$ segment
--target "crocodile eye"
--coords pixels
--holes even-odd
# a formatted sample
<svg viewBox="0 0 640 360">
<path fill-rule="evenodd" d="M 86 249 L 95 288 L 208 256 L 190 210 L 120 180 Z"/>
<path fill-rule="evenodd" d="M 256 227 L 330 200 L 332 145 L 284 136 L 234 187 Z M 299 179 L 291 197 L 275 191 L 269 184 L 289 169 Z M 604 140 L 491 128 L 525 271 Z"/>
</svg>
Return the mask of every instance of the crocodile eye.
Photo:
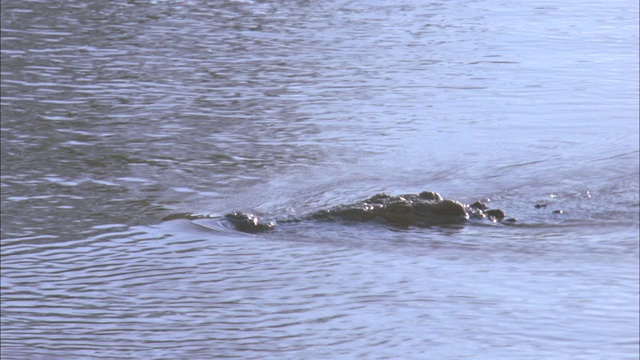
<svg viewBox="0 0 640 360">
<path fill-rule="evenodd" d="M 424 191 L 419 194 L 419 197 L 426 200 L 435 201 L 442 201 L 443 199 L 441 195 L 439 193 L 435 192 L 428 191 Z"/>
</svg>

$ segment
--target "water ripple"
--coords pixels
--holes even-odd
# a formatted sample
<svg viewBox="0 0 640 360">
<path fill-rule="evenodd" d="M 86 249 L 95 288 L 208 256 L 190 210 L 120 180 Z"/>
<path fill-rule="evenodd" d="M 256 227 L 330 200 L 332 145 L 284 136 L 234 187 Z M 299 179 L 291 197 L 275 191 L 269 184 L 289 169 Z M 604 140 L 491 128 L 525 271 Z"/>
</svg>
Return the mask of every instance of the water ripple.
<svg viewBox="0 0 640 360">
<path fill-rule="evenodd" d="M 290 2 L 240 1 L 36 1 L 2 1 L 2 90 L 2 175 L 1 319 L 3 359 L 243 358 L 247 359 L 352 358 L 515 358 L 636 358 L 638 353 L 638 131 L 637 2 L 570 1 L 554 7 L 522 2 L 469 1 L 426 4 L 408 0 L 385 4 L 360 1 Z M 479 224 L 456 228 L 400 229 L 382 226 L 300 223 L 260 236 L 243 235 L 224 226 L 217 217 L 234 210 L 254 211 L 265 217 L 286 218 L 362 199 L 378 192 L 405 193 L 434 190 L 467 203 L 486 198 L 520 220 L 519 225 Z M 195 221 L 160 221 L 171 213 L 205 214 L 213 217 Z M 533 207 L 544 200 L 549 208 Z"/>
</svg>

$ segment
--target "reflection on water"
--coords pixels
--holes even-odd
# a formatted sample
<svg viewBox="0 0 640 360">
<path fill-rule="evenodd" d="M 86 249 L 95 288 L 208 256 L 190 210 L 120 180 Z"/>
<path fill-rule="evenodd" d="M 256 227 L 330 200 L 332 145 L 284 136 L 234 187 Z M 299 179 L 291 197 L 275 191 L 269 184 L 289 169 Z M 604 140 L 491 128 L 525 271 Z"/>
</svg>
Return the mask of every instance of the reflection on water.
<svg viewBox="0 0 640 360">
<path fill-rule="evenodd" d="M 486 358 L 634 358 L 638 351 L 638 155 L 638 5 L 634 2 L 497 3 L 493 1 L 428 3 L 407 0 L 388 4 L 372 2 L 166 1 L 2 1 L 2 69 L 2 357 L 7 358 L 349 358 L 466 358 L 486 354 Z M 165 215 L 183 212 L 217 216 L 232 210 L 249 210 L 275 218 L 295 216 L 364 198 L 378 192 L 404 193 L 434 190 L 466 203 L 485 198 L 520 220 L 516 227 L 472 225 L 457 229 L 393 229 L 380 226 L 300 223 L 263 236 L 250 236 L 180 221 L 160 222 Z"/>
</svg>

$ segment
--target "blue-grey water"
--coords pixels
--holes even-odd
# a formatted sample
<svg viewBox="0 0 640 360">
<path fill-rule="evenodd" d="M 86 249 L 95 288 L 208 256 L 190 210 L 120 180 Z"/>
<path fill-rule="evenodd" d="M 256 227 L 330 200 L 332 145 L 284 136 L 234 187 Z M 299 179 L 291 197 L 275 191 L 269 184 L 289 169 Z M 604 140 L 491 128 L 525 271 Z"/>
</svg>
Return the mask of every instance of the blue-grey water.
<svg viewBox="0 0 640 360">
<path fill-rule="evenodd" d="M 639 348 L 639 38 L 637 1 L 508 1 L 327 0 L 35 1 L 1 1 L 1 113 L 2 127 L 1 358 L 8 359 L 638 359 Z M 268 234 L 249 235 L 225 227 L 215 218 L 233 210 L 252 211 L 268 219 L 288 218 L 365 198 L 379 192 L 408 193 L 432 190 L 465 203 L 485 199 L 519 221 L 511 226 L 479 222 L 460 227 L 396 228 L 380 224 L 302 223 L 286 225 Z M 179 212 L 211 216 L 201 220 L 169 219 Z"/>
</svg>

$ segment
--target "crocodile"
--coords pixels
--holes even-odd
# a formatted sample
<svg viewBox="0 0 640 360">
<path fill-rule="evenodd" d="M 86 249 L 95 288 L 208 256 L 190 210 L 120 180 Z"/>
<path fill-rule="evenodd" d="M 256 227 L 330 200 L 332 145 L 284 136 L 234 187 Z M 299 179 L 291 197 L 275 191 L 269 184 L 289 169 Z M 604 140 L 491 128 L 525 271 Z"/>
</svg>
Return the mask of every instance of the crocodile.
<svg viewBox="0 0 640 360">
<path fill-rule="evenodd" d="M 394 196 L 384 193 L 377 194 L 367 199 L 350 204 L 337 206 L 329 209 L 317 211 L 298 218 L 275 221 L 264 221 L 254 214 L 238 211 L 226 214 L 224 218 L 238 230 L 247 233 L 260 233 L 269 231 L 275 228 L 278 223 L 288 223 L 308 220 L 327 221 L 360 222 L 378 222 L 401 227 L 417 226 L 422 227 L 463 223 L 473 219 L 484 219 L 494 222 L 515 222 L 513 218 L 506 218 L 505 213 L 499 209 L 490 209 L 482 202 L 478 201 L 468 205 L 455 200 L 444 199 L 438 192 L 424 191 L 418 194 L 409 194 Z"/>
</svg>

